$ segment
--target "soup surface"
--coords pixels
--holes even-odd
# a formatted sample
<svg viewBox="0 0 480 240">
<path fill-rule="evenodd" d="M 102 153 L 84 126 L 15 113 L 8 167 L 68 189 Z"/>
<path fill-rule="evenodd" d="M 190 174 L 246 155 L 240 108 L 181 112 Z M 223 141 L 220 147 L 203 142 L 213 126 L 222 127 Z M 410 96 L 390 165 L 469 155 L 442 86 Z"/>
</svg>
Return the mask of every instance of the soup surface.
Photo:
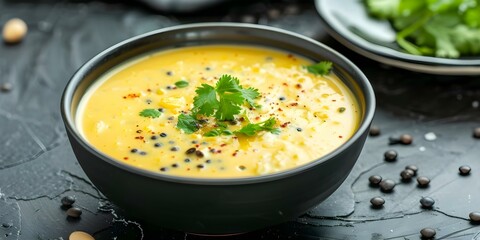
<svg viewBox="0 0 480 240">
<path fill-rule="evenodd" d="M 209 45 L 205 46 L 186 47 L 154 53 L 128 62 L 107 73 L 92 85 L 81 101 L 76 121 L 84 138 L 102 152 L 123 163 L 151 171 L 180 176 L 212 178 L 226 178 L 262 175 L 290 169 L 310 162 L 334 150 L 350 138 L 358 126 L 360 116 L 358 106 L 352 94 L 333 72 L 322 76 L 311 73 L 304 67 L 315 63 L 302 57 L 271 49 L 247 46 Z M 179 115 L 191 115 L 195 108 L 194 99 L 199 95 L 198 90 L 204 83 L 214 87 L 224 74 L 237 78 L 243 89 L 256 88 L 259 94 L 252 106 L 247 102 L 238 106 L 242 109 L 229 121 L 217 120 L 214 115 L 196 114 L 197 121 L 193 126 L 199 129 L 192 133 L 178 126 Z M 240 131 L 243 127 L 265 126 L 264 121 L 269 121 L 271 126 L 267 130 L 261 129 L 253 134 L 245 134 Z M 217 136 L 207 136 L 213 129 Z"/>
</svg>

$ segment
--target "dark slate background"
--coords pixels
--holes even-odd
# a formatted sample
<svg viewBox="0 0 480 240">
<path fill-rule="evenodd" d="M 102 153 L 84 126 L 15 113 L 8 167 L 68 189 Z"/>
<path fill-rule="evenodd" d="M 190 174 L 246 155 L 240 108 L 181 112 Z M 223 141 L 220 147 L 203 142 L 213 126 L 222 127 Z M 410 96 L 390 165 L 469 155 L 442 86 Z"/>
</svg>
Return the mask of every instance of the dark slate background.
<svg viewBox="0 0 480 240">
<path fill-rule="evenodd" d="M 28 35 L 20 45 L 0 44 L 0 84 L 11 83 L 14 88 L 8 92 L 0 92 L 0 239 L 67 239 L 72 231 L 80 230 L 88 232 L 98 239 L 204 239 L 204 237 L 148 226 L 140 220 L 130 218 L 112 204 L 91 184 L 76 161 L 67 139 L 59 111 L 61 93 L 71 75 L 86 61 L 100 51 L 117 42 L 144 32 L 181 23 L 212 21 L 227 21 L 250 22 L 274 26 L 298 32 L 323 42 L 346 55 L 363 70 L 374 86 L 377 95 L 378 105 L 374 124 L 381 128 L 382 135 L 369 138 L 361 156 L 347 180 L 330 198 L 299 218 L 278 226 L 224 239 L 420 239 L 419 231 L 426 226 L 437 230 L 437 239 L 480 239 L 480 226 L 469 222 L 468 213 L 480 210 L 480 140 L 472 138 L 472 129 L 480 126 L 480 77 L 455 77 L 426 75 L 388 67 L 366 59 L 348 50 L 327 36 L 320 23 L 312 1 L 232 1 L 193 13 L 179 13 L 157 12 L 133 1 L 86 2 L 82 1 L 14 1 L 0 0 L 0 26 L 14 16 L 25 20 L 29 27 Z M 419 166 L 418 175 L 431 178 L 430 188 L 417 188 L 415 181 L 401 184 L 399 174 L 408 163 Z M 368 177 L 374 173 L 400 182 L 392 193 L 384 193 L 368 185 Z M 65 210 L 60 207 L 60 198 L 70 194 L 78 198 L 75 204 L 84 211 L 79 220 L 67 219 Z M 388 145 L 388 137 L 409 133 L 415 138 L 412 145 Z M 436 200 L 433 210 L 421 209 L 419 201 L 422 196 L 430 196 Z M 383 153 L 391 148 L 399 151 L 399 159 L 392 163 L 383 161 Z M 387 201 L 382 209 L 371 209 L 369 199 L 380 195 Z M 470 165 L 473 172 L 468 176 L 459 176 L 458 167 L 464 164 Z M 434 132 L 438 139 L 427 142 L 424 134 Z"/>
</svg>

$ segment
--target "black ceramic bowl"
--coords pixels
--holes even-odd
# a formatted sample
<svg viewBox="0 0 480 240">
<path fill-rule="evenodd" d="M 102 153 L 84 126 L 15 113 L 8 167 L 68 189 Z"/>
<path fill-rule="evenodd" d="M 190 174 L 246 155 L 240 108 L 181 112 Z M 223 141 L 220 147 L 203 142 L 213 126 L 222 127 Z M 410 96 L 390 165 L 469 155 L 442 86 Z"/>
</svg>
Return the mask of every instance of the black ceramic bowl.
<svg viewBox="0 0 480 240">
<path fill-rule="evenodd" d="M 373 90 L 367 79 L 359 69 L 347 59 L 327 46 L 295 33 L 265 26 L 231 23 L 204 23 L 179 26 L 162 29 L 129 39 L 113 46 L 100 53 L 80 68 L 71 79 L 64 92 L 61 105 L 62 115 L 71 145 L 82 168 L 96 187 L 118 206 L 144 221 L 168 228 L 199 234 L 227 234 L 245 232 L 273 225 L 293 219 L 323 201 L 337 189 L 348 175 L 357 160 L 365 141 L 368 129 L 374 114 L 375 102 Z M 360 105 L 361 121 L 355 134 L 344 144 L 328 155 L 302 166 L 279 173 L 255 177 L 224 179 L 205 179 L 178 177 L 139 169 L 112 159 L 99 151 L 81 136 L 75 122 L 75 117 L 79 101 L 89 86 L 108 70 L 131 58 L 148 52 L 194 45 L 217 44 L 219 43 L 264 46 L 294 53 L 316 61 L 328 60 L 333 62 L 333 70 L 352 91 Z"/>
</svg>

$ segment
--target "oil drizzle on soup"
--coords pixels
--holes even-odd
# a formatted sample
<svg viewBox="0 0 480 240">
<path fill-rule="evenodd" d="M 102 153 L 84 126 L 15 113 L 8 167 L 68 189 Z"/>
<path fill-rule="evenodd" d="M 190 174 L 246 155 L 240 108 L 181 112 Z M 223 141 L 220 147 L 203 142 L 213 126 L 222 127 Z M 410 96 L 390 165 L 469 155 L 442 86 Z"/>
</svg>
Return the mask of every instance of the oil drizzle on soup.
<svg viewBox="0 0 480 240">
<path fill-rule="evenodd" d="M 77 123 L 87 141 L 102 152 L 123 163 L 151 171 L 180 176 L 211 178 L 227 178 L 263 175 L 290 169 L 313 161 L 337 148 L 350 138 L 358 126 L 359 117 L 358 106 L 351 92 L 333 73 L 323 76 L 311 74 L 303 67 L 314 62 L 296 55 L 265 48 L 245 46 L 210 45 L 208 46 L 186 47 L 154 53 L 119 66 L 102 77 L 90 88 L 81 101 L 77 119 Z M 230 130 L 238 130 L 249 122 L 257 123 L 274 117 L 280 133 L 260 132 L 254 136 L 236 135 L 209 137 L 203 135 L 210 129 L 202 129 L 189 135 L 176 127 L 178 115 L 191 111 L 196 88 L 204 83 L 214 86 L 220 76 L 225 74 L 237 77 L 243 86 L 257 88 L 261 94 L 256 101 L 261 107 L 257 109 L 245 107 L 235 120 L 227 123 Z M 145 117 L 138 113 L 146 109 L 153 110 L 155 117 Z"/>
</svg>

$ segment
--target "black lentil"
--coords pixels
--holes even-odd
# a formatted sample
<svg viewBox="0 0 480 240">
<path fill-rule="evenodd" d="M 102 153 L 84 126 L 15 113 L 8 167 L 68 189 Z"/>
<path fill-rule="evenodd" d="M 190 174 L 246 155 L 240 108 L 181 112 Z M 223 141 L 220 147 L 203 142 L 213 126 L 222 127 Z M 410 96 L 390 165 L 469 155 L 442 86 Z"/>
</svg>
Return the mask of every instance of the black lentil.
<svg viewBox="0 0 480 240">
<path fill-rule="evenodd" d="M 199 142 L 195 140 L 192 140 L 191 143 L 193 144 L 197 144 Z"/>
<path fill-rule="evenodd" d="M 71 207 L 73 208 L 69 208 L 66 213 L 67 215 L 68 216 L 74 218 L 79 218 L 82 213 L 82 210 L 81 209 L 76 207 Z"/>
<path fill-rule="evenodd" d="M 383 192 L 391 192 L 394 188 L 396 184 L 395 181 L 394 181 L 390 179 L 384 179 L 386 180 L 382 180 L 379 184 L 380 187 Z"/>
<path fill-rule="evenodd" d="M 297 131 L 300 132 L 302 131 L 302 128 L 296 128 Z"/>
<path fill-rule="evenodd" d="M 175 163 L 171 165 L 171 167 L 176 168 L 178 167 L 178 164 Z"/>
<path fill-rule="evenodd" d="M 464 175 L 469 175 L 471 171 L 471 167 L 467 165 L 463 165 L 459 167 L 459 169 L 460 175 L 466 176 Z"/>
<path fill-rule="evenodd" d="M 63 206 L 68 206 L 68 207 L 73 205 L 76 200 L 75 197 L 71 196 L 64 196 L 61 200 L 62 207 Z"/>
<path fill-rule="evenodd" d="M 187 158 L 183 160 L 185 161 L 184 162 L 188 163 L 188 162 L 192 161 L 188 158 Z"/>
<path fill-rule="evenodd" d="M 400 142 L 405 145 L 410 145 L 413 141 L 413 137 L 411 135 L 407 134 L 402 134 L 400 137 Z"/>
<path fill-rule="evenodd" d="M 379 208 L 383 206 L 385 202 L 385 200 L 383 198 L 379 197 L 373 197 L 375 198 L 371 198 L 370 202 L 374 208 Z"/>
<path fill-rule="evenodd" d="M 161 108 L 156 109 L 160 112 L 164 112 L 164 110 L 165 109 Z"/>
<path fill-rule="evenodd" d="M 205 69 L 206 71 L 210 71 L 212 69 L 210 67 L 206 67 Z"/>
<path fill-rule="evenodd" d="M 172 71 L 168 71 L 165 73 L 169 76 L 172 76 L 173 75 Z"/>
<path fill-rule="evenodd" d="M 143 155 L 147 155 L 147 152 L 143 151 L 142 151 L 138 154 Z"/>
<path fill-rule="evenodd" d="M 244 169 L 245 171 L 246 167 L 242 165 L 241 164 L 238 168 L 243 171 Z"/>
<path fill-rule="evenodd" d="M 152 137 L 151 135 L 151 140 L 156 140 L 157 138 L 157 136 L 153 135 Z"/>
<path fill-rule="evenodd" d="M 195 153 L 196 149 L 197 148 L 192 148 L 194 147 L 190 148 L 184 153 L 188 154 L 192 154 Z"/>
<path fill-rule="evenodd" d="M 404 168 L 407 169 L 408 169 L 413 171 L 414 173 L 413 177 L 414 176 L 418 175 L 417 174 L 418 168 L 416 165 L 409 165 Z"/>
<path fill-rule="evenodd" d="M 418 176 L 420 177 L 417 177 L 418 186 L 424 188 L 428 186 L 430 182 L 430 179 L 426 177 L 422 176 Z"/>
<path fill-rule="evenodd" d="M 371 176 L 370 176 L 368 180 L 369 180 L 370 184 L 373 186 L 378 186 L 381 181 L 382 181 L 382 177 L 378 175 L 373 175 Z"/>
<path fill-rule="evenodd" d="M 162 146 L 162 144 L 160 143 L 155 143 L 154 146 L 155 147 L 157 148 Z"/>
<path fill-rule="evenodd" d="M 389 150 L 384 153 L 384 157 L 385 161 L 392 162 L 392 161 L 396 161 L 397 157 L 398 157 L 398 153 L 394 150 Z"/>
<path fill-rule="evenodd" d="M 469 217 L 472 222 L 476 222 L 476 223 L 480 222 L 480 212 L 471 212 L 470 214 L 469 212 Z"/>
<path fill-rule="evenodd" d="M 142 133 L 142 130 L 137 130 L 136 133 Z"/>
<path fill-rule="evenodd" d="M 166 119 L 168 120 L 174 120 L 174 118 L 175 117 L 171 116 Z"/>
<path fill-rule="evenodd" d="M 167 86 L 166 88 L 167 90 L 171 90 L 172 88 L 172 86 Z"/>
<path fill-rule="evenodd" d="M 376 136 L 380 135 L 381 132 L 379 127 L 374 125 L 375 126 L 371 126 L 369 131 L 369 135 L 372 136 Z"/>
<path fill-rule="evenodd" d="M 3 83 L 0 86 L 0 91 L 5 92 L 10 92 L 12 90 L 13 86 L 11 83 L 7 82 Z"/>
<path fill-rule="evenodd" d="M 166 133 L 162 133 L 161 132 L 160 137 L 164 137 L 162 138 L 167 137 L 167 134 Z"/>
<path fill-rule="evenodd" d="M 279 100 L 282 101 L 286 100 L 286 98 L 284 97 L 279 97 Z"/>
<path fill-rule="evenodd" d="M 202 158 L 200 157 L 204 157 L 204 156 L 203 152 L 202 152 L 198 150 L 196 150 L 195 153 L 196 156 Z"/>
<path fill-rule="evenodd" d="M 473 137 L 479 139 L 480 139 L 480 127 L 478 127 L 474 129 L 473 132 Z"/>
<path fill-rule="evenodd" d="M 174 144 L 176 142 L 172 140 L 171 140 L 167 142 L 170 144 Z"/>
<path fill-rule="evenodd" d="M 152 102 L 152 100 L 148 99 L 146 101 L 147 104 L 151 104 Z"/>
<path fill-rule="evenodd" d="M 162 167 L 161 169 L 160 167 L 160 171 L 164 172 L 168 170 L 167 169 L 166 167 Z"/>
<path fill-rule="evenodd" d="M 209 164 L 210 162 L 211 164 L 211 160 L 206 160 L 205 163 Z"/>
<path fill-rule="evenodd" d="M 436 231 L 434 229 L 430 228 L 422 228 L 420 232 L 422 239 L 429 239 L 433 238 L 436 234 Z"/>
<path fill-rule="evenodd" d="M 173 151 L 177 151 L 180 149 L 177 147 L 171 147 L 170 150 Z"/>
<path fill-rule="evenodd" d="M 434 205 L 435 201 L 435 200 L 429 197 L 422 197 L 420 200 L 420 202 L 423 208 L 430 208 Z"/>
<path fill-rule="evenodd" d="M 413 171 L 409 169 L 407 169 L 403 170 L 400 174 L 400 175 L 402 179 L 402 181 L 406 182 L 411 181 L 411 179 L 414 175 L 414 171 Z"/>
<path fill-rule="evenodd" d="M 138 149 L 134 148 L 133 149 L 132 148 L 130 152 L 132 153 L 134 153 L 138 152 Z"/>
<path fill-rule="evenodd" d="M 200 164 L 199 165 L 198 163 L 197 168 L 200 169 L 204 168 L 204 165 Z"/>
</svg>

